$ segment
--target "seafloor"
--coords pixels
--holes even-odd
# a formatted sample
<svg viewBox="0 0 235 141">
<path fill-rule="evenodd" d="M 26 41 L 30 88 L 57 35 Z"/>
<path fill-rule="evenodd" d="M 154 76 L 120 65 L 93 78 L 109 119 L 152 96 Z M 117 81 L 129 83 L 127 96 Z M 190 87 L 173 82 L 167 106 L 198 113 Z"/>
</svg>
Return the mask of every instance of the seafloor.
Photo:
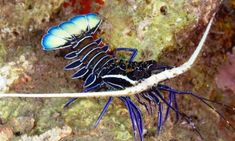
<svg viewBox="0 0 235 141">
<path fill-rule="evenodd" d="M 208 21 L 212 14 L 218 6 L 218 0 L 99 0 L 45 0 L 41 1 L 33 0 L 12 0 L 8 1 L 0 0 L 0 93 L 28 93 L 79 92 L 83 89 L 81 80 L 72 80 L 69 76 L 73 73 L 63 71 L 64 65 L 68 63 L 58 52 L 44 52 L 40 44 L 40 40 L 50 26 L 60 23 L 75 15 L 93 12 L 97 13 L 102 17 L 103 22 L 98 33 L 111 48 L 122 47 L 130 47 L 139 49 L 136 61 L 154 59 L 161 63 L 177 66 L 186 61 L 195 48 Z M 134 140 L 132 128 L 127 109 L 117 98 L 113 103 L 97 128 L 92 128 L 107 98 L 82 98 L 78 100 L 70 107 L 66 109 L 61 108 L 68 98 L 0 98 L 0 140 L 20 140 L 24 141 L 39 140 L 57 141 L 92 140 Z M 196 63 L 190 71 L 174 79 L 163 82 L 180 90 L 188 90 L 213 100 L 235 107 L 235 0 L 225 0 L 220 7 L 209 36 L 201 54 Z M 225 121 L 205 105 L 189 96 L 179 96 L 177 99 L 181 110 L 192 118 L 195 124 L 206 141 L 235 141 L 234 131 L 227 126 Z M 193 141 L 202 140 L 198 134 L 182 119 L 176 125 L 174 115 L 166 122 L 160 134 L 156 135 L 157 112 L 151 116 L 143 111 L 145 122 L 145 140 L 150 141 L 156 140 L 161 141 Z M 235 112 L 227 109 L 220 105 L 214 105 L 231 123 L 235 128 Z M 125 54 L 119 55 L 125 59 Z"/>
</svg>

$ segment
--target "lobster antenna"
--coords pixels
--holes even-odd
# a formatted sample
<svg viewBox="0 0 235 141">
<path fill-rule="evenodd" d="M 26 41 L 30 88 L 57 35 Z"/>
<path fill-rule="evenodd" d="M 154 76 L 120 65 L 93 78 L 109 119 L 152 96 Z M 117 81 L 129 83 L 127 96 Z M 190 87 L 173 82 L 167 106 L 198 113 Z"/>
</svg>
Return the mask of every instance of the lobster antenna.
<svg viewBox="0 0 235 141">
<path fill-rule="evenodd" d="M 226 121 L 226 124 L 230 126 L 233 130 L 234 132 L 235 130 L 235 129 L 229 121 L 230 120 L 227 120 L 223 114 L 219 112 L 216 108 L 212 106 L 208 103 L 206 101 L 213 102 L 207 99 L 205 100 L 205 98 L 203 98 L 197 95 L 192 93 L 191 95 L 196 98 L 198 99 L 210 108 L 214 111 L 225 121 Z M 233 111 L 235 109 L 231 107 Z M 231 106 L 227 106 L 225 107 L 229 107 Z"/>
<path fill-rule="evenodd" d="M 136 85 L 132 87 L 129 87 L 123 90 L 115 91 L 94 92 L 78 93 L 59 93 L 39 94 L 16 94 L 12 93 L 4 94 L 0 94 L 0 97 L 33 97 L 31 98 L 40 97 L 45 97 L 43 98 L 50 97 L 99 97 L 103 97 L 112 96 L 116 97 L 123 96 L 128 96 L 137 94 L 149 89 L 160 82 L 169 79 L 173 78 L 189 70 L 192 66 L 200 52 L 203 46 L 208 35 L 214 19 L 216 12 L 212 15 L 212 16 L 200 41 L 196 49 L 192 55 L 187 62 L 178 67 L 173 68 L 168 70 L 166 70 L 160 73 L 152 75 L 152 76 L 142 81 Z"/>
<path fill-rule="evenodd" d="M 222 103 L 210 100 L 206 98 L 200 96 L 191 92 L 183 91 L 178 91 L 171 88 L 167 86 L 168 87 L 164 87 L 166 85 L 162 85 L 158 84 L 163 87 L 160 88 L 160 89 L 164 91 L 171 92 L 173 92 L 177 94 L 185 94 L 193 96 L 193 97 L 198 99 L 206 105 L 211 109 L 217 113 L 225 122 L 226 120 L 226 124 L 229 126 L 235 131 L 235 129 L 229 121 L 230 120 L 227 120 L 223 114 L 219 112 L 216 108 L 209 104 L 208 102 L 214 103 L 219 105 L 223 105 L 222 106 L 231 110 L 235 111 L 235 108 Z"/>
</svg>

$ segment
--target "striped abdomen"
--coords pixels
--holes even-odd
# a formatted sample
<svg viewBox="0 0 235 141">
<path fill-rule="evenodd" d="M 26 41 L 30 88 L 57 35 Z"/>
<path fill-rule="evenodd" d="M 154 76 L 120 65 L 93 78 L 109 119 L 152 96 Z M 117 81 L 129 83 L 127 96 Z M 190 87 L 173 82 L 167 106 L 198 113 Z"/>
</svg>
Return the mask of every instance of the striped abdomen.
<svg viewBox="0 0 235 141">
<path fill-rule="evenodd" d="M 65 66 L 65 70 L 76 70 L 72 77 L 74 79 L 80 78 L 85 80 L 84 86 L 87 88 L 95 86 L 102 86 L 104 85 L 114 89 L 122 89 L 126 87 L 130 86 L 136 83 L 136 80 L 139 80 L 139 78 L 131 79 L 132 75 L 133 68 L 129 67 L 127 62 L 123 62 L 116 59 L 111 55 L 107 54 L 108 46 L 100 46 L 101 39 L 94 39 L 92 35 L 96 32 L 101 22 L 101 20 L 99 16 L 95 14 L 88 14 L 84 15 L 76 16 L 67 21 L 60 24 L 49 29 L 46 35 L 44 35 L 41 42 L 44 50 L 50 51 L 51 50 L 61 49 L 61 48 L 70 50 L 72 51 L 65 55 L 66 59 L 72 60 L 69 64 Z"/>
<path fill-rule="evenodd" d="M 86 81 L 85 82 L 84 86 L 87 87 L 91 85 L 95 82 L 97 81 L 98 77 L 101 77 L 97 74 L 102 71 L 102 68 L 107 68 L 105 67 L 113 63 L 115 59 L 110 55 L 106 53 L 109 46 L 105 46 L 101 47 L 99 45 L 101 41 L 100 39 L 94 40 L 92 36 L 86 36 L 81 39 L 77 45 L 73 47 L 73 51 L 65 55 L 65 59 L 73 59 L 73 61 L 72 62 L 65 66 L 65 70 L 71 70 L 75 69 L 79 70 L 75 73 L 74 73 L 72 77 L 73 79 L 82 78 Z"/>
</svg>

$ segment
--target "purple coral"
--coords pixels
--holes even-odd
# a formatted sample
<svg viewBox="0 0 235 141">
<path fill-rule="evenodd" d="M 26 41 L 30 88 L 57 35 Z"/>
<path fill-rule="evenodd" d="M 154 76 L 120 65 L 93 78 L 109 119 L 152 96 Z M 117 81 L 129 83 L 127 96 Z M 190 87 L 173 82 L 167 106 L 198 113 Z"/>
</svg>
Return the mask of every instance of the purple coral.
<svg viewBox="0 0 235 141">
<path fill-rule="evenodd" d="M 232 90 L 235 94 L 235 70 L 234 72 L 235 68 L 235 50 L 234 53 L 230 54 L 229 52 L 228 55 L 228 61 L 222 65 L 220 69 L 219 70 L 218 74 L 216 76 L 216 83 L 218 87 L 219 88 L 223 90 Z"/>
</svg>

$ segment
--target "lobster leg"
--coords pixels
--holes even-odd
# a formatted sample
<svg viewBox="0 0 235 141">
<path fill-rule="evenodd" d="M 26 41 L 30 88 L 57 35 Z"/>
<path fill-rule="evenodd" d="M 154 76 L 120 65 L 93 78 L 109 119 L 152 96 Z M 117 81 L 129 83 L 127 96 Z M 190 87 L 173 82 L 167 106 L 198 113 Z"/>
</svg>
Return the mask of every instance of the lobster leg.
<svg viewBox="0 0 235 141">
<path fill-rule="evenodd" d="M 127 51 L 132 52 L 132 54 L 129 59 L 129 62 L 132 62 L 137 54 L 138 50 L 135 48 L 117 48 L 113 51 L 115 52 L 116 51 Z"/>
<path fill-rule="evenodd" d="M 119 97 L 125 104 L 128 109 L 130 115 L 131 121 L 132 119 L 132 124 L 134 132 L 135 137 L 137 140 L 136 135 L 136 129 L 138 129 L 138 133 L 141 141 L 143 141 L 143 124 L 142 115 L 140 109 L 131 101 L 130 97 L 125 97 L 121 96 L 123 97 Z"/>
<path fill-rule="evenodd" d="M 157 133 L 159 134 L 163 123 L 162 118 L 162 113 L 163 107 L 161 103 L 162 102 L 159 102 L 158 107 L 158 124 Z"/>
<path fill-rule="evenodd" d="M 154 92 L 150 92 L 148 95 L 150 96 L 148 97 L 152 97 L 151 98 L 158 107 L 158 120 L 157 124 L 158 124 L 157 128 L 157 132 L 159 135 L 162 126 L 163 124 L 163 119 L 162 121 L 163 116 L 162 112 L 163 110 L 163 106 L 159 99 L 157 95 L 156 96 Z"/>
<path fill-rule="evenodd" d="M 168 118 L 170 111 L 170 107 L 168 105 L 165 115 L 164 122 L 166 122 Z M 172 92 L 169 93 L 168 104 L 172 106 L 172 102 L 173 98 L 172 100 L 173 96 L 172 98 Z"/>
<path fill-rule="evenodd" d="M 106 112 L 109 106 L 113 100 L 113 97 L 109 97 L 109 98 L 104 107 L 102 111 L 99 116 L 94 125 L 94 127 L 98 127 L 97 126 L 102 118 Z"/>
<path fill-rule="evenodd" d="M 159 84 L 158 86 L 157 86 L 159 90 L 162 90 L 170 92 L 174 92 L 175 96 L 177 94 L 181 94 L 190 95 L 204 103 L 206 105 L 215 112 L 225 121 L 226 121 L 227 125 L 230 126 L 235 132 L 235 129 L 226 118 L 225 116 L 210 104 L 211 103 L 217 104 L 226 108 L 228 108 L 234 111 L 234 108 L 219 102 L 213 101 L 209 99 L 205 98 L 191 92 L 185 91 L 178 91 L 166 85 Z M 174 107 L 178 108 L 177 103 L 175 104 L 176 106 Z M 174 99 L 176 99 L 175 97 Z M 175 101 L 176 103 L 176 100 Z"/>
<path fill-rule="evenodd" d="M 171 95 L 173 99 L 174 107 L 178 112 L 178 106 L 176 98 L 176 94 L 175 93 L 171 93 L 173 94 Z M 178 122 L 179 118 L 179 113 L 176 113 L 176 122 Z"/>
<path fill-rule="evenodd" d="M 99 84 L 92 86 L 94 87 L 89 87 L 84 90 L 83 92 L 88 92 L 93 90 L 101 86 L 103 84 L 101 83 L 97 83 Z M 65 103 L 64 108 L 66 108 L 72 104 L 77 98 L 72 98 L 70 99 Z"/>
<path fill-rule="evenodd" d="M 77 98 L 72 98 L 70 99 L 65 103 L 64 108 L 66 108 L 72 104 Z"/>
</svg>

